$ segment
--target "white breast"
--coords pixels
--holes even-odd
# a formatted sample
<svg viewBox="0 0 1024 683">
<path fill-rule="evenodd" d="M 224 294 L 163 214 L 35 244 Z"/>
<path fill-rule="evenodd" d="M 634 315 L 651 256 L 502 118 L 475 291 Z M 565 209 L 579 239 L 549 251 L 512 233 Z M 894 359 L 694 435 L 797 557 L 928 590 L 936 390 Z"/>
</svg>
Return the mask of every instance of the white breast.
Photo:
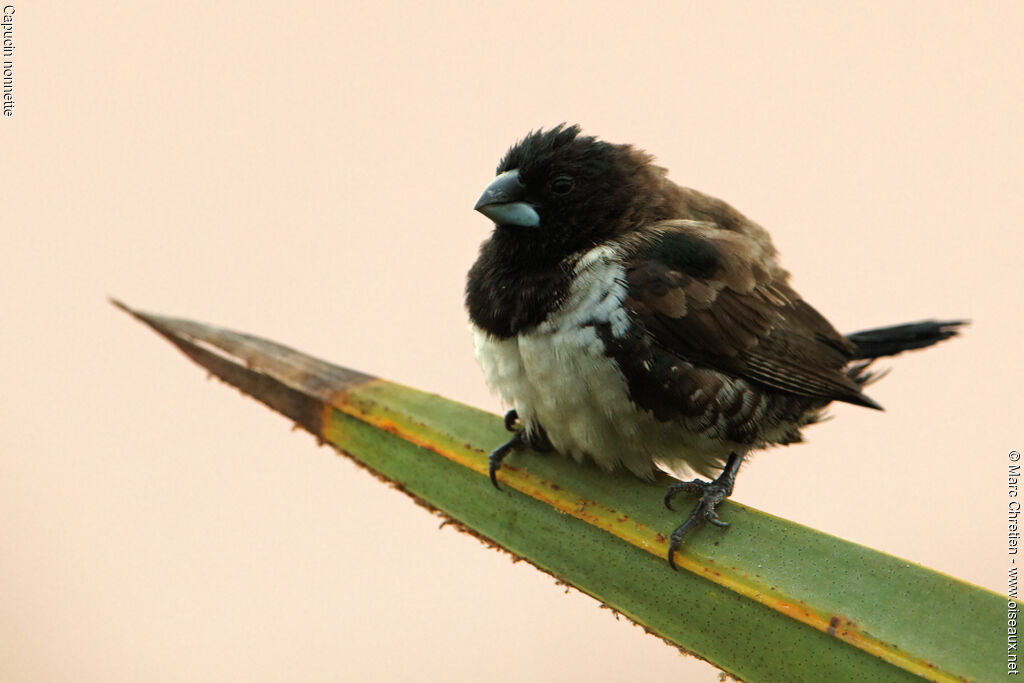
<svg viewBox="0 0 1024 683">
<path fill-rule="evenodd" d="M 527 428 L 539 421 L 557 452 L 579 459 L 589 456 L 607 471 L 622 465 L 640 477 L 650 478 L 659 464 L 681 473 L 688 469 L 706 475 L 712 474 L 738 445 L 695 435 L 678 424 L 660 422 L 629 400 L 627 382 L 615 363 L 607 356 L 593 323 L 608 323 L 613 336 L 621 336 L 630 328 L 630 318 L 621 304 L 626 295 L 625 274 L 618 251 L 611 246 L 601 246 L 588 251 L 578 263 L 568 295 L 560 310 L 530 332 L 508 339 L 499 339 L 471 324 L 477 357 L 489 386 L 514 408 Z"/>
</svg>

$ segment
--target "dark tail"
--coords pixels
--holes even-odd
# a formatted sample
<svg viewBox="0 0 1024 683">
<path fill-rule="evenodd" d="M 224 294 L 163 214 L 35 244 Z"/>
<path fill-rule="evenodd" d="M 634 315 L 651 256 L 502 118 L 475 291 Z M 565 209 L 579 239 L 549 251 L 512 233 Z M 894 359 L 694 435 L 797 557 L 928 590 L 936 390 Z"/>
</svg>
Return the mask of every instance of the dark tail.
<svg viewBox="0 0 1024 683">
<path fill-rule="evenodd" d="M 858 352 L 856 359 L 871 359 L 899 354 L 904 351 L 928 347 L 936 343 L 957 335 L 959 327 L 968 323 L 968 321 L 938 321 L 930 320 L 913 323 L 870 329 L 850 334 L 846 337 L 857 346 Z"/>
</svg>

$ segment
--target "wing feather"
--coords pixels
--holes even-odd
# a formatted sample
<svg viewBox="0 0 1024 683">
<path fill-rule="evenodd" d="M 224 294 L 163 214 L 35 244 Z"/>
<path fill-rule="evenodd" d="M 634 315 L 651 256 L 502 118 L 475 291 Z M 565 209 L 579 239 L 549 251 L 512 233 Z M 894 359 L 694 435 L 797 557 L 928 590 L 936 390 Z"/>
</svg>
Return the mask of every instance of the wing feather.
<svg viewBox="0 0 1024 683">
<path fill-rule="evenodd" d="M 657 347 L 684 361 L 773 390 L 827 402 L 835 400 L 873 407 L 878 407 L 845 372 L 855 353 L 854 347 L 786 283 L 787 273 L 774 265 L 774 253 L 766 254 L 762 245 L 740 232 L 723 230 L 709 223 L 693 221 L 669 221 L 632 235 L 624 241 L 627 258 L 625 266 L 627 290 L 626 306 L 635 323 L 648 333 Z"/>
</svg>

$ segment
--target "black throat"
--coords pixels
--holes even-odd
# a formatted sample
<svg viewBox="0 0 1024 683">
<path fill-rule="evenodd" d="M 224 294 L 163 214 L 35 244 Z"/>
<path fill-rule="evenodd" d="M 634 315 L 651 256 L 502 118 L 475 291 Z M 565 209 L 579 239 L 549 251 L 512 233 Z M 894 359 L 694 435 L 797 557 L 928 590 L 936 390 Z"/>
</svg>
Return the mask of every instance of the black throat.
<svg viewBox="0 0 1024 683">
<path fill-rule="evenodd" d="M 499 338 L 509 338 L 537 327 L 556 309 L 565 298 L 569 288 L 575 258 L 560 259 L 550 246 L 515 233 L 524 229 L 499 227 L 481 249 L 479 257 L 469 272 L 466 293 L 466 303 L 471 321 L 478 327 Z"/>
</svg>

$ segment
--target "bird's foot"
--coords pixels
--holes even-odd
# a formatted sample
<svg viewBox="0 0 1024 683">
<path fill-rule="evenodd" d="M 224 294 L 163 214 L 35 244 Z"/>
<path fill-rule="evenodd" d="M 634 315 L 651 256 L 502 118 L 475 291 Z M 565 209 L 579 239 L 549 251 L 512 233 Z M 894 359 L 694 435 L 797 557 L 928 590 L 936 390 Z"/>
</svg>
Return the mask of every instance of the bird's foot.
<svg viewBox="0 0 1024 683">
<path fill-rule="evenodd" d="M 493 485 L 500 490 L 496 476 L 501 467 L 503 459 L 514 450 L 525 447 L 541 452 L 546 452 L 554 450 L 544 430 L 539 424 L 529 431 L 524 427 L 515 428 L 518 420 L 517 410 L 509 410 L 504 417 L 505 428 L 513 433 L 513 438 L 490 453 L 489 458 L 489 476 Z"/>
<path fill-rule="evenodd" d="M 554 450 L 543 427 L 536 424 L 526 437 L 526 445 L 532 449 L 541 452 L 548 452 Z M 521 429 L 525 431 L 525 426 L 516 426 L 519 421 L 519 416 L 517 410 L 513 409 L 507 412 L 504 417 L 504 425 L 506 430 L 510 432 L 515 432 Z"/>
<path fill-rule="evenodd" d="M 526 430 L 515 431 L 511 439 L 491 452 L 488 459 L 489 463 L 489 477 L 493 485 L 496 489 L 500 490 L 496 475 L 501 468 L 502 462 L 506 456 L 514 450 L 527 444 L 526 434 Z"/>
<path fill-rule="evenodd" d="M 677 482 L 670 485 L 665 493 L 664 502 L 669 509 L 673 509 L 671 504 L 672 500 L 677 494 L 685 492 L 699 495 L 700 499 L 685 521 L 674 530 L 670 537 L 668 552 L 668 560 L 671 567 L 676 570 L 674 558 L 675 552 L 680 548 L 685 537 L 692 531 L 707 522 L 722 528 L 728 527 L 729 523 L 719 518 L 716 509 L 717 505 L 732 494 L 737 473 L 743 457 L 732 453 L 726 466 L 718 478 L 710 482 L 697 479 L 684 482 Z"/>
</svg>

